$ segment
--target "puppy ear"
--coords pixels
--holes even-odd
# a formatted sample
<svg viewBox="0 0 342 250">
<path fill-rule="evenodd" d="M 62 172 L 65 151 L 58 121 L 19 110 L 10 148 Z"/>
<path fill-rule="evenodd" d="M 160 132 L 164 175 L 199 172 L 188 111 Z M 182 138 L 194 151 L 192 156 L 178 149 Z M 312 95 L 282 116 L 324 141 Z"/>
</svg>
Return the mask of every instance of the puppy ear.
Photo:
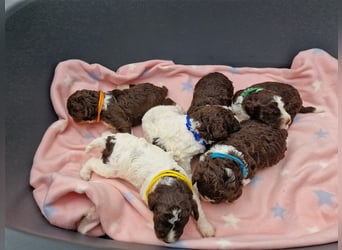
<svg viewBox="0 0 342 250">
<path fill-rule="evenodd" d="M 198 220 L 199 216 L 198 207 L 196 202 L 193 198 L 192 201 L 192 207 L 193 215 L 196 221 Z"/>
<path fill-rule="evenodd" d="M 150 193 L 148 197 L 148 205 L 150 210 L 153 211 L 156 209 L 156 205 L 158 201 L 158 195 L 155 193 Z"/>
<path fill-rule="evenodd" d="M 233 99 L 232 99 L 234 103 L 236 101 L 237 97 L 241 95 L 244 90 L 242 89 L 243 90 L 239 90 L 233 95 Z"/>
<path fill-rule="evenodd" d="M 260 103 L 258 101 L 250 99 L 251 98 L 246 98 L 244 102 L 243 101 L 243 106 L 245 110 L 248 115 L 254 118 L 258 118 L 260 115 L 260 109 L 261 111 Z"/>
</svg>

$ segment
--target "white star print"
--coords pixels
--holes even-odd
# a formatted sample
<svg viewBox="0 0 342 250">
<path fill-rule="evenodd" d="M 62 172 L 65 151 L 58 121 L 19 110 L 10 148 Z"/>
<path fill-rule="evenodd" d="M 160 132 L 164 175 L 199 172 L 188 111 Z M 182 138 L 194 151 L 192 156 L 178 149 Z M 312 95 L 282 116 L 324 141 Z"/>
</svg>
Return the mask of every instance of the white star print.
<svg viewBox="0 0 342 250">
<path fill-rule="evenodd" d="M 324 169 L 328 167 L 329 166 L 328 163 L 322 162 L 319 163 L 321 169 Z"/>
<path fill-rule="evenodd" d="M 132 63 L 133 64 L 129 64 L 128 67 L 130 71 L 134 71 L 136 67 L 136 64 Z"/>
<path fill-rule="evenodd" d="M 235 229 L 239 228 L 238 227 L 238 223 L 240 222 L 240 219 L 236 217 L 231 213 L 231 214 L 227 215 L 229 216 L 224 216 L 222 217 L 225 223 L 225 226 L 228 227 Z"/>
<path fill-rule="evenodd" d="M 64 84 L 68 87 L 69 87 L 73 84 L 74 80 L 69 76 L 71 75 L 66 75 L 63 81 Z"/>
<path fill-rule="evenodd" d="M 314 91 L 317 92 L 321 90 L 321 82 L 317 80 L 313 82 L 312 85 Z"/>
<path fill-rule="evenodd" d="M 163 70 L 168 70 L 169 68 L 170 67 L 166 65 L 162 65 L 159 67 Z"/>
<path fill-rule="evenodd" d="M 314 226 L 306 228 L 308 232 L 314 234 L 312 233 L 316 233 L 320 231 L 320 230 L 318 226 Z"/>
<path fill-rule="evenodd" d="M 84 185 L 81 184 L 77 186 L 74 191 L 75 191 L 75 192 L 80 194 L 85 193 L 85 192 L 87 188 L 87 187 L 88 186 Z"/>
<path fill-rule="evenodd" d="M 54 123 L 53 126 L 57 131 L 62 132 L 65 130 L 67 123 L 63 121 L 58 121 Z"/>
<path fill-rule="evenodd" d="M 289 174 L 289 170 L 286 168 L 285 168 L 281 171 L 280 175 L 284 177 L 288 176 Z"/>
<path fill-rule="evenodd" d="M 219 246 L 219 249 L 224 249 L 232 245 L 231 241 L 225 239 L 221 239 L 217 241 L 217 245 Z"/>
</svg>

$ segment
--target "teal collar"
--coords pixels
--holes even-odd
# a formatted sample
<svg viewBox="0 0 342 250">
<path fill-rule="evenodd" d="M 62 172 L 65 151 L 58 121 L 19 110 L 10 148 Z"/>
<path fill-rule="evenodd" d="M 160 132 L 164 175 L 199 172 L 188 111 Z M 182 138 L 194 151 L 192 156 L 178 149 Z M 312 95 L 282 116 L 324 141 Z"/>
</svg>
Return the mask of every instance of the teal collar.
<svg viewBox="0 0 342 250">
<path fill-rule="evenodd" d="M 209 154 L 212 159 L 218 158 L 225 159 L 230 159 L 236 162 L 240 165 L 242 172 L 242 176 L 245 180 L 248 174 L 248 169 L 244 162 L 239 158 L 233 155 L 219 152 L 214 152 Z"/>
<path fill-rule="evenodd" d="M 248 88 L 243 91 L 241 95 L 242 97 L 246 97 L 248 94 L 263 90 L 263 88 L 253 87 L 249 88 Z"/>
</svg>

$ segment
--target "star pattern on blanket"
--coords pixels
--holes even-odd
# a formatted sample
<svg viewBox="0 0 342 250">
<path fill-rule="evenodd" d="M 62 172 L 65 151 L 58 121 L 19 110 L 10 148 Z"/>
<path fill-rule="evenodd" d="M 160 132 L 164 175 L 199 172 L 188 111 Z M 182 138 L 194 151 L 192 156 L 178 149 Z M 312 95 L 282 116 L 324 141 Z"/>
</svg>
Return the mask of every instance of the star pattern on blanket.
<svg viewBox="0 0 342 250">
<path fill-rule="evenodd" d="M 258 183 L 262 181 L 262 178 L 258 175 L 254 176 L 251 180 L 251 182 L 247 185 L 250 185 L 252 187 L 256 187 Z"/>
<path fill-rule="evenodd" d="M 83 138 L 88 140 L 96 138 L 95 137 L 92 133 L 88 132 L 87 132 L 83 134 Z"/>
<path fill-rule="evenodd" d="M 129 72 L 130 70 L 131 72 L 135 70 L 136 68 L 136 64 L 132 63 L 128 65 Z"/>
<path fill-rule="evenodd" d="M 96 72 L 91 72 L 88 74 L 90 78 L 96 81 L 99 81 L 101 78 L 101 74 Z"/>
<path fill-rule="evenodd" d="M 239 68 L 235 67 L 229 67 L 228 72 L 233 73 L 231 74 L 235 74 L 239 73 Z"/>
<path fill-rule="evenodd" d="M 312 84 L 312 87 L 315 92 L 317 92 L 321 90 L 321 82 L 319 80 L 315 80 Z"/>
<path fill-rule="evenodd" d="M 49 204 L 45 203 L 44 202 L 43 208 L 43 212 L 44 214 L 48 219 L 51 218 L 52 215 L 56 213 L 56 208 L 55 208 Z"/>
<path fill-rule="evenodd" d="M 315 233 L 319 232 L 320 230 L 318 226 L 313 226 L 311 227 L 307 227 L 306 230 L 310 233 L 312 234 Z"/>
<path fill-rule="evenodd" d="M 319 165 L 321 169 L 325 169 L 330 166 L 329 165 L 329 164 L 325 162 L 319 162 Z"/>
<path fill-rule="evenodd" d="M 289 174 L 289 170 L 286 168 L 285 168 L 281 170 L 280 175 L 284 177 L 288 176 Z"/>
<path fill-rule="evenodd" d="M 323 130 L 324 129 L 320 129 L 320 130 L 315 132 L 317 138 L 320 139 L 324 139 L 328 137 L 328 132 Z"/>
<path fill-rule="evenodd" d="M 173 243 L 168 244 L 167 246 L 172 248 L 176 248 L 183 249 L 188 248 L 183 240 L 179 240 Z"/>
<path fill-rule="evenodd" d="M 273 213 L 273 216 L 281 219 L 284 219 L 284 213 L 287 211 L 277 203 L 275 203 L 277 204 L 273 207 L 271 209 Z"/>
<path fill-rule="evenodd" d="M 56 122 L 52 125 L 54 129 L 55 129 L 60 132 L 63 132 L 67 126 L 67 122 L 60 120 Z"/>
<path fill-rule="evenodd" d="M 144 69 L 140 75 L 140 77 L 143 77 L 150 73 L 150 68 L 145 68 L 147 69 Z"/>
<path fill-rule="evenodd" d="M 328 205 L 326 206 L 333 207 L 333 200 L 332 200 L 335 195 L 330 193 L 323 190 L 316 190 L 313 192 L 317 195 L 318 199 L 319 206 Z"/>
<path fill-rule="evenodd" d="M 226 239 L 220 239 L 216 241 L 216 245 L 217 244 L 219 249 L 225 249 L 230 246 L 232 246 L 232 242 Z"/>
<path fill-rule="evenodd" d="M 325 51 L 321 49 L 317 48 L 313 48 L 312 50 L 313 54 L 320 54 L 325 53 Z"/>
<path fill-rule="evenodd" d="M 294 125 L 295 124 L 299 122 L 300 122 L 300 121 L 302 117 L 298 115 L 296 115 L 293 120 Z"/>
<path fill-rule="evenodd" d="M 135 196 L 130 192 L 125 192 L 123 195 L 125 199 L 129 202 L 133 202 L 131 201 L 135 200 Z"/>
<path fill-rule="evenodd" d="M 66 85 L 67 87 L 71 87 L 74 82 L 74 81 L 70 76 L 68 73 L 67 76 L 66 74 L 63 81 L 64 85 Z"/>
<path fill-rule="evenodd" d="M 225 223 L 225 227 L 228 227 L 233 229 L 237 229 L 238 227 L 238 225 L 240 221 L 241 220 L 234 215 L 235 214 L 230 213 L 229 215 L 223 216 L 222 217 L 222 218 Z"/>
<path fill-rule="evenodd" d="M 182 91 L 189 92 L 191 92 L 193 88 L 193 86 L 190 80 L 190 79 L 182 83 Z"/>
</svg>

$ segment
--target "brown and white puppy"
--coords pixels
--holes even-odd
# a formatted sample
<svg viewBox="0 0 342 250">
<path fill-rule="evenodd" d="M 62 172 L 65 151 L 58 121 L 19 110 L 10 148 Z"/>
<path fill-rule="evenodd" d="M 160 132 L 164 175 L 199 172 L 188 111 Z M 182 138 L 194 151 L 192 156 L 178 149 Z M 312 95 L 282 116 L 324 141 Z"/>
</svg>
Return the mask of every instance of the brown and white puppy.
<svg viewBox="0 0 342 250">
<path fill-rule="evenodd" d="M 81 178 L 85 180 L 89 180 L 93 171 L 97 174 L 106 178 L 121 178 L 127 181 L 136 187 L 139 191 L 141 198 L 146 202 L 153 213 L 154 229 L 156 237 L 168 243 L 174 242 L 180 238 L 187 223 L 192 214 L 195 219 L 200 233 L 205 237 L 209 237 L 214 236 L 215 230 L 213 226 L 207 219 L 201 206 L 199 197 L 197 192 L 192 191 L 191 177 L 187 175 L 184 169 L 176 164 L 172 156 L 158 147 L 149 143 L 143 138 L 139 138 L 127 133 L 104 133 L 101 137 L 97 138 L 90 143 L 86 148 L 87 153 L 96 148 L 102 150 L 102 159 L 92 157 L 85 163 L 80 171 Z M 170 175 L 170 170 L 173 171 Z"/>
<path fill-rule="evenodd" d="M 172 103 L 171 99 L 165 99 L 168 92 L 167 87 L 159 87 L 149 83 L 141 83 L 143 84 L 133 85 L 128 89 L 119 90 L 118 88 L 104 93 L 104 99 L 99 118 L 114 129 L 120 132 L 126 132 L 130 133 L 132 127 L 140 124 L 142 117 L 146 111 L 155 106 L 165 103 Z M 98 108 L 100 95 L 100 91 L 84 90 L 78 90 L 69 97 L 67 101 L 67 108 L 69 113 L 76 122 L 96 122 L 98 114 Z"/>
<path fill-rule="evenodd" d="M 231 108 L 240 121 L 251 119 L 258 120 L 276 128 L 288 129 L 297 113 L 321 112 L 314 107 L 303 107 L 303 102 L 297 89 L 288 84 L 276 82 L 264 82 L 262 83 L 254 84 L 248 88 L 238 91 L 234 94 L 233 101 Z"/>
<path fill-rule="evenodd" d="M 206 75 L 199 80 L 196 84 L 194 89 L 193 98 L 190 106 L 187 112 L 187 114 L 194 112 L 197 108 L 206 105 L 218 105 L 227 106 L 227 107 L 231 105 L 234 92 L 234 89 L 232 83 L 226 76 L 221 73 L 217 72 L 213 72 Z"/>
<path fill-rule="evenodd" d="M 191 172 L 190 160 L 196 155 L 205 152 L 208 146 L 217 141 L 223 140 L 231 133 L 235 132 L 240 128 L 240 124 L 231 111 L 226 106 L 212 105 L 207 105 L 199 107 L 193 112 L 187 115 L 183 111 L 181 107 L 173 105 L 165 105 L 163 106 L 157 106 L 147 111 L 142 120 L 142 127 L 146 140 L 162 148 L 171 154 L 178 164 L 184 168 L 190 176 Z"/>
<path fill-rule="evenodd" d="M 276 129 L 258 121 L 254 120 L 246 120 L 241 123 L 241 129 L 231 135 L 226 139 L 215 144 L 206 152 L 201 156 L 198 164 L 193 173 L 193 183 L 197 185 L 198 190 L 202 198 L 213 203 L 218 203 L 223 201 L 228 202 L 232 202 L 240 197 L 242 193 L 243 186 L 247 184 L 257 171 L 264 168 L 273 166 L 283 159 L 287 150 L 286 141 L 288 133 L 286 129 Z"/>
</svg>

